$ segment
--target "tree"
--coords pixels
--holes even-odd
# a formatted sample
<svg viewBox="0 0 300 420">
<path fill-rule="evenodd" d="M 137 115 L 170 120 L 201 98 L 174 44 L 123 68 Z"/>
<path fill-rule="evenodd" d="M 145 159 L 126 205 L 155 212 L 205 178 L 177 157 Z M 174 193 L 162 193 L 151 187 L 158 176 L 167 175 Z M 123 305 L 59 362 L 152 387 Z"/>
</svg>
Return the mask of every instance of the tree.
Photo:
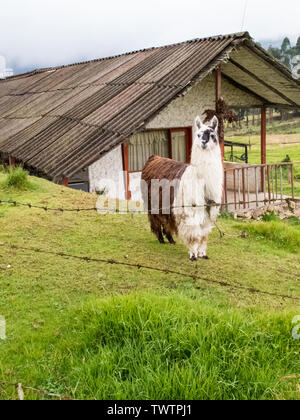
<svg viewBox="0 0 300 420">
<path fill-rule="evenodd" d="M 282 43 L 281 48 L 281 60 L 285 65 L 291 69 L 292 52 L 292 48 L 291 43 L 288 37 L 285 37 Z"/>
</svg>

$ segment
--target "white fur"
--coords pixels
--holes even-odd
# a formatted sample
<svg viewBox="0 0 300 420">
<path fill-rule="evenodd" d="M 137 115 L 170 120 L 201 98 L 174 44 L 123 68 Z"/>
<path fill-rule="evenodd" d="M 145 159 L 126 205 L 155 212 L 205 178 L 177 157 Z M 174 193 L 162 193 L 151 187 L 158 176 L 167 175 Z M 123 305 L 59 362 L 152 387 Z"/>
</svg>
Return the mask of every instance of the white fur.
<svg viewBox="0 0 300 420">
<path fill-rule="evenodd" d="M 206 211 L 205 205 L 206 201 L 210 200 L 216 203 L 221 203 L 223 186 L 223 167 L 220 148 L 218 140 L 218 121 L 215 116 L 209 125 L 204 125 L 198 116 L 195 121 L 195 135 L 192 149 L 191 164 L 186 170 L 182 177 L 174 203 L 174 211 L 178 228 L 178 234 L 181 239 L 189 249 L 190 258 L 194 259 L 206 257 L 207 243 L 207 237 L 213 227 L 214 223 L 218 216 L 220 210 L 220 206 L 214 206 L 210 208 L 210 212 Z M 212 135 L 216 137 L 216 141 L 211 137 L 206 143 L 204 140 L 207 130 L 211 131 Z"/>
</svg>

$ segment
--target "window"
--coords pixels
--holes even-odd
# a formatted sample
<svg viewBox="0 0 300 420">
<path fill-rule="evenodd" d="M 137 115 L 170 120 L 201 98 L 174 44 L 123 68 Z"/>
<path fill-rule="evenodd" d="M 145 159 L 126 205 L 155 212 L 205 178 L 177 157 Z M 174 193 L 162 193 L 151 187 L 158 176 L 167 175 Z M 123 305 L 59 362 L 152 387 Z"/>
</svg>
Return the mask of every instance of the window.
<svg viewBox="0 0 300 420">
<path fill-rule="evenodd" d="M 129 171 L 133 172 L 142 170 L 149 157 L 153 155 L 158 155 L 164 157 L 169 157 L 169 138 L 167 130 L 158 130 L 156 131 L 152 131 L 141 133 L 135 135 L 129 140 L 128 145 L 128 149 Z"/>
<path fill-rule="evenodd" d="M 187 162 L 187 147 L 186 134 L 185 130 L 175 131 L 176 130 L 171 130 L 171 153 L 172 159 L 177 160 L 175 161 Z"/>
<path fill-rule="evenodd" d="M 130 174 L 142 171 L 149 157 L 153 155 L 161 156 L 188 163 L 190 161 L 190 157 L 192 144 L 192 127 L 185 128 L 178 128 L 155 130 L 151 130 L 139 133 L 131 137 L 126 144 L 123 145 L 123 157 L 124 169 L 127 173 L 126 178 L 126 198 L 130 199 L 131 195 L 130 188 Z"/>
<path fill-rule="evenodd" d="M 135 172 L 142 171 L 145 164 L 150 156 L 155 155 L 174 159 L 175 160 L 184 162 L 188 162 L 189 160 L 191 145 L 191 128 L 173 128 L 175 129 L 159 130 L 153 130 L 136 134 L 128 141 L 128 168 L 129 172 Z"/>
</svg>

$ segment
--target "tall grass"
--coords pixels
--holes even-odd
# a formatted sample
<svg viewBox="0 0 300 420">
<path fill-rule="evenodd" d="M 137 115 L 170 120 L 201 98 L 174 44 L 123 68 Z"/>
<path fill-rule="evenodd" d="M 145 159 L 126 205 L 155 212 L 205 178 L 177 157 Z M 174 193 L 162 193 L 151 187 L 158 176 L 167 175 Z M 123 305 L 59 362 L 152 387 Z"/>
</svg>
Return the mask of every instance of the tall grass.
<svg viewBox="0 0 300 420">
<path fill-rule="evenodd" d="M 64 384 L 76 398 L 121 399 L 271 399 L 278 397 L 282 391 L 285 397 L 297 398 L 297 391 L 292 387 L 287 391 L 279 381 L 282 376 L 300 371 L 299 346 L 291 337 L 291 315 L 264 314 L 245 312 L 223 307 L 213 307 L 198 296 L 186 296 L 174 293 L 164 297 L 153 294 L 131 295 L 97 300 L 69 318 L 69 324 L 58 333 L 63 338 L 57 342 L 49 366 L 53 367 L 53 381 L 58 381 L 55 372 L 59 372 Z"/>
<path fill-rule="evenodd" d="M 25 190 L 29 190 L 34 188 L 33 184 L 29 181 L 28 177 L 29 173 L 20 166 L 17 167 L 11 167 L 8 169 L 6 178 L 2 184 L 2 187 L 6 189 Z"/>
<path fill-rule="evenodd" d="M 296 223 L 294 218 L 290 221 L 282 221 L 273 213 L 265 214 L 264 221 L 260 222 L 252 222 L 248 224 L 239 225 L 239 228 L 243 227 L 242 228 L 258 239 L 265 240 L 272 242 L 272 244 L 291 252 L 300 252 L 300 227 L 299 223 Z"/>
</svg>

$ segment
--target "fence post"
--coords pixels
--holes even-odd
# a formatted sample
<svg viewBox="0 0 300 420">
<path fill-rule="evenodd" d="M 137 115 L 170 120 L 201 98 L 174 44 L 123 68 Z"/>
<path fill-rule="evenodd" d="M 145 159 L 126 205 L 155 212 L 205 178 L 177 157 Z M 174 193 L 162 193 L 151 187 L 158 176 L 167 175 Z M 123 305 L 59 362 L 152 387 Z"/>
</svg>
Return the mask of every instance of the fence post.
<svg viewBox="0 0 300 420">
<path fill-rule="evenodd" d="M 292 198 L 294 201 L 295 197 L 294 181 L 294 166 L 292 163 L 290 166 L 291 181 L 292 193 Z"/>
</svg>

